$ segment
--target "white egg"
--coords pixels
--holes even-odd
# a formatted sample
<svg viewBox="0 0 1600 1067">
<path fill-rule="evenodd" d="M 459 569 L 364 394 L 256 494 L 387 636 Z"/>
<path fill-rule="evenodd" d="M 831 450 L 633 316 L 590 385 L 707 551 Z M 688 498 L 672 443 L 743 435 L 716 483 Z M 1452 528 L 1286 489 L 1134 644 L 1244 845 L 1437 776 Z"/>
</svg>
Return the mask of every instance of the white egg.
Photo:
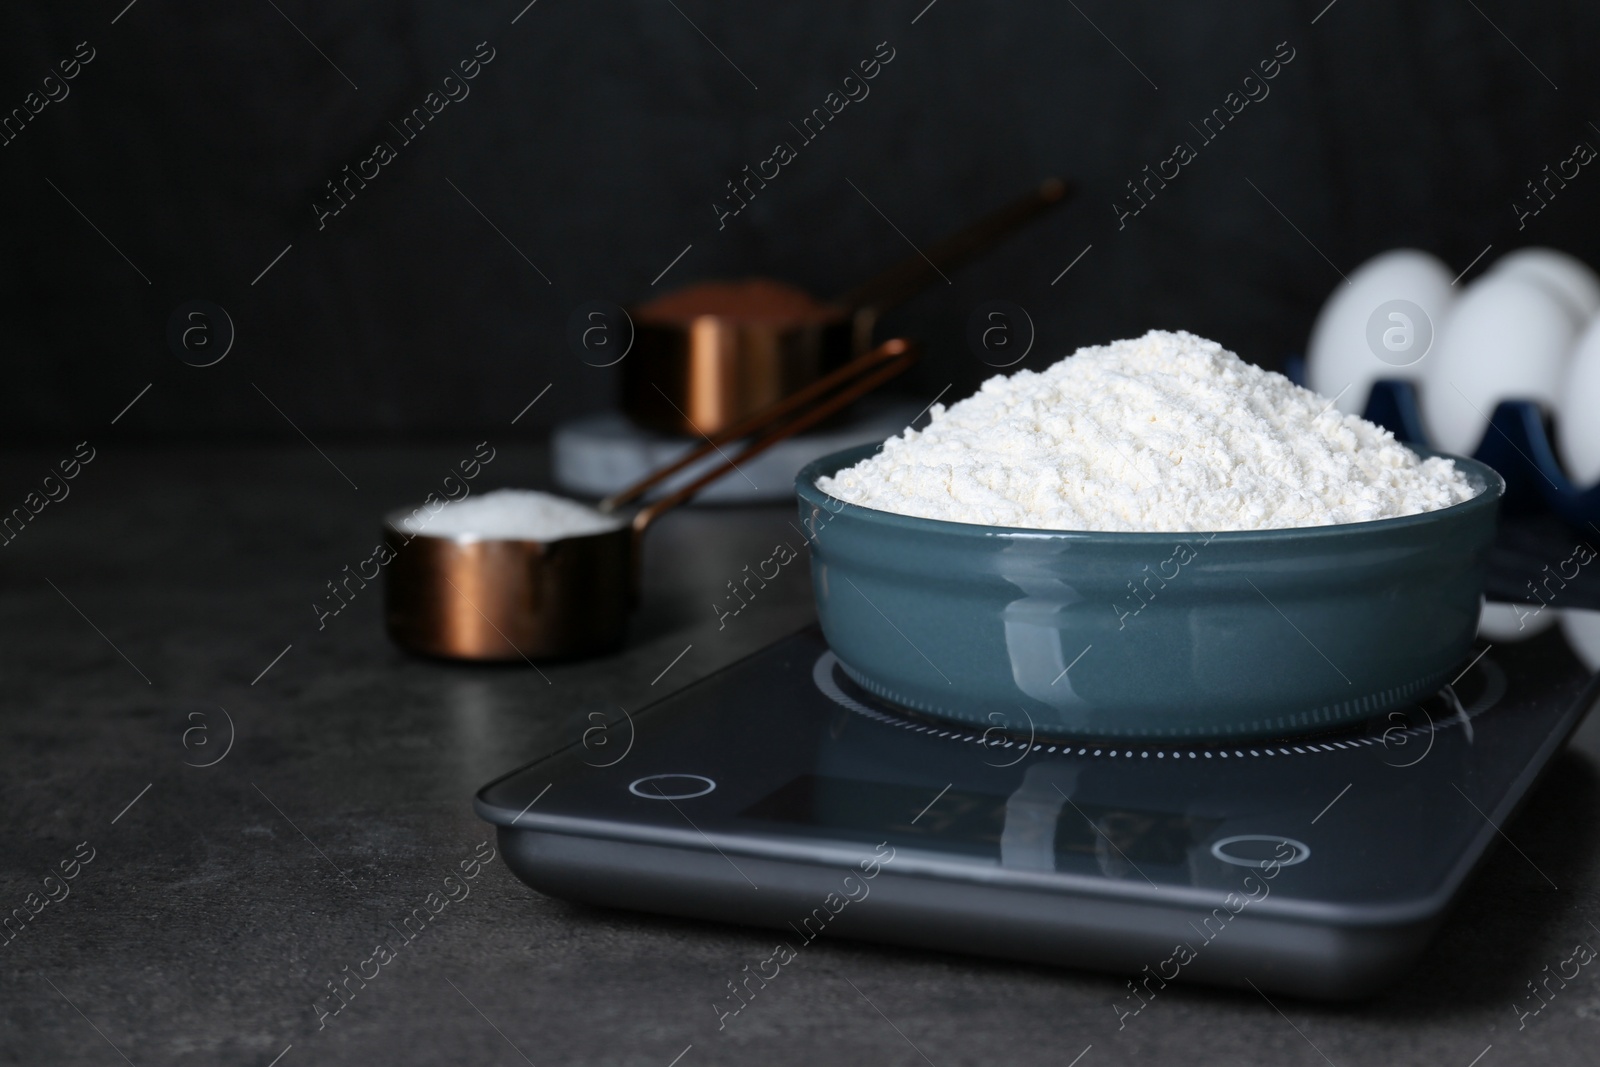
<svg viewBox="0 0 1600 1067">
<path fill-rule="evenodd" d="M 1339 285 L 1324 304 L 1313 327 L 1307 347 L 1307 385 L 1315 391 L 1336 401 L 1340 411 L 1359 414 L 1364 410 L 1372 382 L 1384 378 L 1418 379 L 1423 358 L 1432 346 L 1453 302 L 1452 276 L 1445 264 L 1430 254 L 1412 249 L 1395 249 L 1370 259 L 1350 275 L 1348 284 Z"/>
<path fill-rule="evenodd" d="M 1600 611 L 1568 609 L 1563 612 L 1562 625 L 1563 634 L 1574 652 L 1590 671 L 1600 671 Z"/>
<path fill-rule="evenodd" d="M 1555 433 L 1557 451 L 1567 475 L 1583 489 L 1600 482 L 1600 316 L 1595 316 L 1579 339 L 1570 356 L 1555 409 Z"/>
<path fill-rule="evenodd" d="M 1554 249 L 1539 247 L 1530 247 L 1513 251 L 1500 258 L 1490 270 L 1496 274 L 1505 273 L 1535 279 L 1551 288 L 1567 305 L 1579 323 L 1585 322 L 1600 309 L 1600 275 L 1579 259 Z"/>
<path fill-rule="evenodd" d="M 1518 275 L 1490 272 L 1471 284 L 1457 301 L 1423 367 L 1420 407 L 1431 444 L 1446 452 L 1470 455 L 1478 448 L 1497 403 L 1509 399 L 1530 399 L 1554 409 L 1567 355 L 1575 338 L 1576 326 L 1565 304 L 1545 285 Z"/>
<path fill-rule="evenodd" d="M 1539 604 L 1515 604 L 1485 601 L 1481 609 L 1478 636 L 1496 643 L 1509 643 L 1528 639 L 1552 627 L 1561 618 L 1559 609 Z"/>
</svg>

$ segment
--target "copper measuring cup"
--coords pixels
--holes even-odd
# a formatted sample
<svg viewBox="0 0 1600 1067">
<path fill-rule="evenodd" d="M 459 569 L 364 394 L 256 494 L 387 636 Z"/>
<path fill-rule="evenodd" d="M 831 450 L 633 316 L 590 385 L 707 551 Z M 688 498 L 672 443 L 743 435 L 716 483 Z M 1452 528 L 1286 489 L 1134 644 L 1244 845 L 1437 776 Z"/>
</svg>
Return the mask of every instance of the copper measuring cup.
<svg viewBox="0 0 1600 1067">
<path fill-rule="evenodd" d="M 713 434 L 744 419 L 814 381 L 855 354 L 868 350 L 878 317 L 940 278 L 942 273 L 981 254 L 1067 196 L 1072 189 L 1054 177 L 920 254 L 912 255 L 866 283 L 826 303 L 814 302 L 809 313 L 768 319 L 716 313 L 653 320 L 649 304 L 628 309 L 635 333 L 632 350 L 622 366 L 622 408 L 636 425 L 666 433 L 684 435 Z M 781 283 L 767 283 L 802 298 L 805 292 Z"/>
<path fill-rule="evenodd" d="M 391 639 L 409 651 L 442 658 L 493 661 L 575 658 L 609 651 L 622 645 L 629 616 L 638 599 L 642 535 L 653 522 L 746 460 L 823 420 L 909 368 L 919 353 L 914 341 L 893 338 L 770 407 L 706 437 L 704 444 L 598 505 L 608 513 L 638 499 L 666 479 L 728 443 L 766 430 L 737 453 L 686 485 L 644 507 L 613 530 L 549 541 L 409 534 L 401 524 L 410 511 L 391 512 L 385 523 L 385 542 L 395 555 L 386 569 L 386 626 Z"/>
</svg>

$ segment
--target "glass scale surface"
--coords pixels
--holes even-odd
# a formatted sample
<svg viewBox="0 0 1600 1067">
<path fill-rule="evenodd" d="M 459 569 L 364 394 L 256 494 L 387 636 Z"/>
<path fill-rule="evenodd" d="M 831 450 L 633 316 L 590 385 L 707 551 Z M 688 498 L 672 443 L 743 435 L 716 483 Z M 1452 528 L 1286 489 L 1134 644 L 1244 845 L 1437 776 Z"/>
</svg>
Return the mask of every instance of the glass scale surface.
<svg viewBox="0 0 1600 1067">
<path fill-rule="evenodd" d="M 823 930 L 829 935 L 1140 975 L 1238 985 L 1325 999 L 1368 995 L 1406 972 L 1515 809 L 1600 695 L 1600 686 L 1554 631 L 1519 645 L 1477 646 L 1454 684 L 1424 702 L 1343 732 L 1245 743 L 1088 742 L 1038 736 L 1019 712 L 984 731 L 944 725 L 881 702 L 847 679 L 818 629 L 812 626 L 607 727 L 607 744 L 575 745 L 484 786 L 474 804 L 496 826 L 507 865 L 534 890 L 573 901 L 776 928 L 793 940 Z"/>
</svg>

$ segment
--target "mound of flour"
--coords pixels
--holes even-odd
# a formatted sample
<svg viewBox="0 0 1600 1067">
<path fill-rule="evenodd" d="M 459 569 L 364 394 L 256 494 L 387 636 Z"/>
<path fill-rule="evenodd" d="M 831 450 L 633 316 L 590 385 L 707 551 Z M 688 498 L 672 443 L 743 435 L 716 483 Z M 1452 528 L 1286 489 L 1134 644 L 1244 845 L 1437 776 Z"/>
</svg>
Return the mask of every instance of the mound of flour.
<svg viewBox="0 0 1600 1067">
<path fill-rule="evenodd" d="M 993 526 L 1064 530 L 1196 532 L 1323 526 L 1409 515 L 1451 506 L 1475 495 L 1471 485 L 1450 459 L 1420 459 L 1385 429 L 1333 408 L 1327 399 L 1246 362 L 1220 345 L 1185 332 L 1152 331 L 1143 337 L 1084 349 L 1045 370 L 991 378 L 974 395 L 947 408 L 935 404 L 929 425 L 888 440 L 879 453 L 816 483 L 823 492 L 858 505 L 908 515 Z"/>
<path fill-rule="evenodd" d="M 602 513 L 586 505 L 553 494 L 532 490 L 501 489 L 446 504 L 433 515 L 409 515 L 400 522 L 405 532 L 441 537 L 462 537 L 482 539 L 522 539 L 549 541 L 613 530 L 624 524 L 623 518 Z"/>
</svg>

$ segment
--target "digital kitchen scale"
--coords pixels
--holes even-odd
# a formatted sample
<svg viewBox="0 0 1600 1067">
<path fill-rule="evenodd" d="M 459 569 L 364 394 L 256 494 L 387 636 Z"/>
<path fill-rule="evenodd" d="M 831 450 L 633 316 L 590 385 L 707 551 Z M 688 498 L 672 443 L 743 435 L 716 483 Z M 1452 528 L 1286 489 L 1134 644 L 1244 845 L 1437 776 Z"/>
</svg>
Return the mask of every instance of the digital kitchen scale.
<svg viewBox="0 0 1600 1067">
<path fill-rule="evenodd" d="M 476 797 L 477 813 L 496 825 L 505 861 L 522 880 L 542 893 L 575 901 L 770 927 L 792 949 L 820 934 L 1112 971 L 1143 983 L 1193 979 L 1321 998 L 1365 996 L 1406 972 L 1508 819 L 1597 698 L 1600 686 L 1554 631 L 1519 645 L 1478 646 L 1454 683 L 1426 701 L 1353 730 L 1265 742 L 1168 744 L 1073 741 L 1036 735 L 1021 711 L 994 714 L 988 731 L 948 726 L 884 703 L 849 681 L 816 627 L 804 630 L 624 719 L 582 742 L 489 784 Z"/>
</svg>

